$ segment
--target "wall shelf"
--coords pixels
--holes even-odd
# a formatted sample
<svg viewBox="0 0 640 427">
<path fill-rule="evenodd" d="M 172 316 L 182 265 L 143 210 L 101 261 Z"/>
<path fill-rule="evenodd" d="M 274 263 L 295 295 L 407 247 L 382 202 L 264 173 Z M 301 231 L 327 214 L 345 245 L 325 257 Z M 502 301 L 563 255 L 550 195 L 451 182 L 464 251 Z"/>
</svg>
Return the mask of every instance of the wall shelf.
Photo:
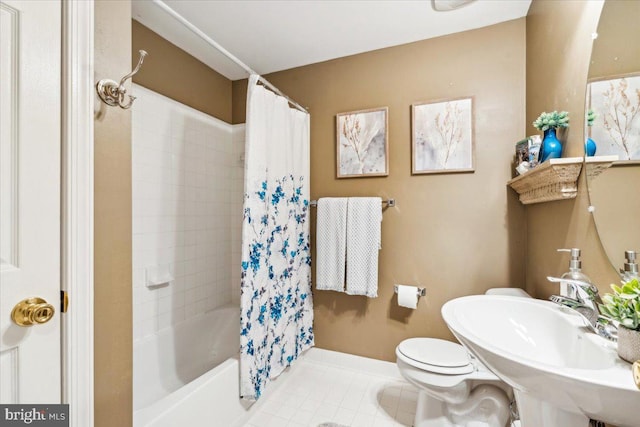
<svg viewBox="0 0 640 427">
<path fill-rule="evenodd" d="M 590 185 L 592 181 L 608 168 L 615 164 L 619 164 L 617 154 L 612 156 L 599 156 L 587 157 L 585 160 L 585 164 L 587 168 L 586 172 L 587 174 L 587 185 Z"/>
<path fill-rule="evenodd" d="M 619 157 L 616 155 L 609 155 L 607 156 L 598 156 L 588 157 L 585 159 L 587 178 L 589 183 L 602 173 L 605 170 L 617 162 Z"/>
<path fill-rule="evenodd" d="M 565 158 L 551 159 L 539 165 L 533 169 L 509 181 L 508 185 L 518 193 L 520 202 L 524 204 L 531 204 L 559 200 L 571 199 L 577 197 L 577 183 L 583 164 L 583 157 L 571 157 Z"/>
</svg>

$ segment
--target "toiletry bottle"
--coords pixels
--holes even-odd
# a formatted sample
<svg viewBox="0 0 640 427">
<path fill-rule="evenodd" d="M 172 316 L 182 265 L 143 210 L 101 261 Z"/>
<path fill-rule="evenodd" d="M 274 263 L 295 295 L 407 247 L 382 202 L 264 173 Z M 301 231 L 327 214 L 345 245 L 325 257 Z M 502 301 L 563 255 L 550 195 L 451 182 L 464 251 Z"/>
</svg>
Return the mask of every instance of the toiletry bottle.
<svg viewBox="0 0 640 427">
<path fill-rule="evenodd" d="M 620 269 L 622 279 L 626 282 L 631 280 L 634 278 L 640 278 L 639 269 L 637 258 L 638 253 L 636 251 L 628 250 L 625 253 L 625 258 L 624 269 Z"/>
<path fill-rule="evenodd" d="M 564 273 L 561 277 L 561 279 L 567 279 L 578 280 L 592 284 L 591 279 L 581 271 L 580 249 L 576 248 L 570 249 L 558 249 L 557 252 L 570 252 L 571 256 L 571 259 L 568 272 Z M 565 282 L 560 282 L 560 295 L 571 298 L 576 299 L 576 295 L 572 287 Z"/>
<path fill-rule="evenodd" d="M 530 139 L 529 147 L 529 168 L 532 169 L 538 165 L 539 161 L 539 156 L 542 142 L 541 135 L 534 135 L 528 138 Z"/>
</svg>

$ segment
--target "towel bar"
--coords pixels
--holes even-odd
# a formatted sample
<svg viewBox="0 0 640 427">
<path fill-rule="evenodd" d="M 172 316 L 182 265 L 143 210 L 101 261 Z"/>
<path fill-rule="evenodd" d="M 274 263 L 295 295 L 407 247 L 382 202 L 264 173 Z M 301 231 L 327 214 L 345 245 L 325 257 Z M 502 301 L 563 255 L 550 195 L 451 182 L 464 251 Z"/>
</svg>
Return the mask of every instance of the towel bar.
<svg viewBox="0 0 640 427">
<path fill-rule="evenodd" d="M 382 200 L 382 204 L 387 206 L 388 207 L 395 207 L 395 199 L 389 198 L 391 199 L 386 200 Z M 317 200 L 311 200 L 310 202 L 310 206 L 313 207 L 317 207 Z"/>
</svg>

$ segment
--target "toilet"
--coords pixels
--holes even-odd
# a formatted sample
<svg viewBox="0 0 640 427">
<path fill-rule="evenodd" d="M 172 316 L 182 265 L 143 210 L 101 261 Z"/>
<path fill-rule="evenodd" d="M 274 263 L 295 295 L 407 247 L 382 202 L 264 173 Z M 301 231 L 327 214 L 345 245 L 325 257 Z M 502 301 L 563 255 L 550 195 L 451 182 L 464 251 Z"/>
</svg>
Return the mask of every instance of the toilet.
<svg viewBox="0 0 640 427">
<path fill-rule="evenodd" d="M 511 388 L 491 372 L 477 359 L 471 355 L 462 345 L 435 338 L 411 338 L 401 342 L 396 348 L 397 364 L 402 376 L 419 389 L 416 412 L 413 427 L 506 427 L 510 419 L 510 403 L 512 395 Z M 524 290 L 516 288 L 492 288 L 486 294 L 520 297 L 530 297 Z"/>
</svg>

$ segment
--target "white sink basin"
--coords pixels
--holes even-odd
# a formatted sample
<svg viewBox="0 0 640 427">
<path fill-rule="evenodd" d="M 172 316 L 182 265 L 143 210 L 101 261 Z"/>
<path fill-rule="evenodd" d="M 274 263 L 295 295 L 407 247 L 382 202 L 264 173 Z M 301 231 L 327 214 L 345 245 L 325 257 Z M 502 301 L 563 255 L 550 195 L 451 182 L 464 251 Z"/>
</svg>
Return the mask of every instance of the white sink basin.
<svg viewBox="0 0 640 427">
<path fill-rule="evenodd" d="M 587 427 L 590 418 L 600 420 L 621 427 L 638 427 L 640 423 L 640 392 L 634 384 L 630 365 L 617 356 L 615 345 L 590 332 L 579 316 L 548 301 L 505 296 L 481 295 L 458 298 L 445 304 L 442 309 L 443 318 L 458 340 L 480 359 L 494 373 L 514 388 L 523 427 Z"/>
</svg>

